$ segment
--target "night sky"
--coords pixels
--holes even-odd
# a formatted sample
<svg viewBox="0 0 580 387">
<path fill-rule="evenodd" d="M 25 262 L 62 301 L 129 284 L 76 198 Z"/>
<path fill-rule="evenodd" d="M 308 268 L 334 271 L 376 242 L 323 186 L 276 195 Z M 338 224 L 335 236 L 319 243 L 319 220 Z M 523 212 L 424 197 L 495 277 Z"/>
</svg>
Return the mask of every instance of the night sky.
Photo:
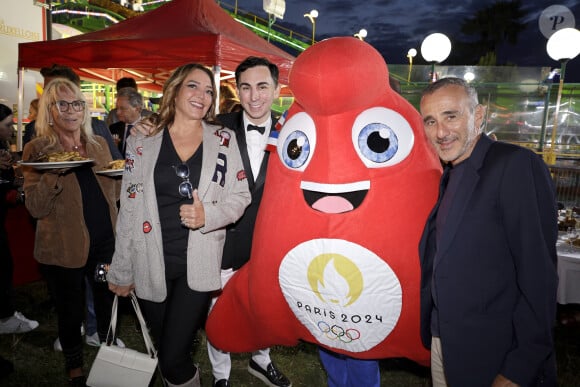
<svg viewBox="0 0 580 387">
<path fill-rule="evenodd" d="M 316 40 L 337 36 L 353 35 L 362 28 L 368 29 L 368 36 L 365 40 L 382 53 L 387 63 L 398 64 L 408 63 L 406 55 L 410 47 L 420 51 L 420 44 L 426 36 L 434 32 L 444 33 L 451 39 L 468 40 L 459 31 L 463 21 L 473 16 L 476 11 L 495 3 L 495 0 L 420 0 L 367 0 L 363 1 L 341 0 L 286 0 L 286 11 L 283 20 L 277 20 L 276 24 L 307 36 L 312 35 L 312 23 L 303 15 L 314 8 L 320 12 L 316 22 Z M 543 0 L 522 0 L 522 10 L 526 12 L 526 17 L 520 21 L 527 23 L 526 29 L 521 34 L 516 45 L 503 44 L 499 49 L 498 64 L 514 63 L 520 66 L 559 67 L 558 63 L 550 58 L 546 51 L 547 38 L 540 32 L 538 20 L 543 10 L 549 6 L 557 4 L 567 7 L 575 17 L 576 27 L 580 24 L 580 0 L 563 0 L 555 2 Z M 238 0 L 238 7 L 267 19 L 262 0 Z M 580 55 L 567 64 L 566 82 L 580 82 Z M 419 51 L 414 61 L 418 64 L 424 64 Z"/>
</svg>

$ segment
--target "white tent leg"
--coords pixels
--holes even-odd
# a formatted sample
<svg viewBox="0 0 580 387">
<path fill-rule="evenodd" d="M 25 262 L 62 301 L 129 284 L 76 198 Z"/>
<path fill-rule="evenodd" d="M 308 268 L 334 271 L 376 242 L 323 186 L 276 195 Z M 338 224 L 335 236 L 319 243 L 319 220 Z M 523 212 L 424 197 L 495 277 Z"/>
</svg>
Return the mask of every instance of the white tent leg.
<svg viewBox="0 0 580 387">
<path fill-rule="evenodd" d="M 22 142 L 23 132 L 23 126 L 22 121 L 24 110 L 23 111 L 24 89 L 24 68 L 20 68 L 18 72 L 18 107 L 17 130 L 17 141 L 16 145 L 17 147 L 17 151 L 22 151 L 23 146 Z"/>
<path fill-rule="evenodd" d="M 214 76 L 214 80 L 216 87 L 216 92 L 215 101 L 214 103 L 216 104 L 215 109 L 216 114 L 220 114 L 220 88 L 221 80 L 220 76 L 221 72 L 221 67 L 217 65 L 214 65 L 212 69 Z"/>
</svg>

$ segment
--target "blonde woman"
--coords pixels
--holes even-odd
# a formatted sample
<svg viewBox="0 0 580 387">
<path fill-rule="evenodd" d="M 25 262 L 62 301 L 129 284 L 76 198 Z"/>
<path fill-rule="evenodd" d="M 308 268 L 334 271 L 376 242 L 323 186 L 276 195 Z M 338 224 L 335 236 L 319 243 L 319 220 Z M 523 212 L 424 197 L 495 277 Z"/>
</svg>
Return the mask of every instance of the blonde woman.
<svg viewBox="0 0 580 387">
<path fill-rule="evenodd" d="M 37 223 L 34 251 L 34 257 L 40 264 L 55 301 L 58 318 L 58 332 L 65 359 L 65 366 L 71 386 L 84 386 L 82 340 L 79 328 L 84 318 L 84 300 L 83 283 L 87 276 L 93 292 L 98 333 L 101 341 L 105 340 L 110 318 L 112 296 L 104 283 L 96 283 L 94 277 L 95 267 L 101 263 L 110 263 L 114 249 L 114 226 L 116 221 L 118 192 L 118 180 L 94 174 L 113 160 L 106 139 L 92 134 L 91 119 L 84 96 L 77 85 L 65 78 L 58 78 L 49 83 L 40 99 L 36 128 L 37 136 L 26 145 L 23 151 L 23 160 L 32 160 L 40 154 L 48 154 L 52 152 L 77 152 L 83 157 L 93 159 L 93 163 L 85 163 L 74 168 L 41 170 L 29 166 L 23 167 L 26 207 Z"/>
</svg>

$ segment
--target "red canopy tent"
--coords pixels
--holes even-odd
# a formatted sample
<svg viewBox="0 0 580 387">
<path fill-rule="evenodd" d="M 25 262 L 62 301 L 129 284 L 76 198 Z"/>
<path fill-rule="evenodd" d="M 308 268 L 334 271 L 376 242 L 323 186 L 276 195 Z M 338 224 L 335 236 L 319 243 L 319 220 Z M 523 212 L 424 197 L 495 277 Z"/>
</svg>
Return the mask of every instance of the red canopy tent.
<svg viewBox="0 0 580 387">
<path fill-rule="evenodd" d="M 140 88 L 159 91 L 171 71 L 178 66 L 193 61 L 212 67 L 215 73 L 225 77 L 230 76 L 239 62 L 249 55 L 265 57 L 280 67 L 280 83 L 287 83 L 288 76 L 294 57 L 255 34 L 235 20 L 212 0 L 174 0 L 158 8 L 101 30 L 64 39 L 20 44 L 18 64 L 21 78 L 23 69 L 37 69 L 57 63 L 71 67 L 84 79 L 98 80 L 105 83 L 114 83 L 117 79 L 127 76 L 137 79 Z"/>
<path fill-rule="evenodd" d="M 25 69 L 37 70 L 55 63 L 73 68 L 81 78 L 106 83 L 114 83 L 120 78 L 128 76 L 136 79 L 141 89 L 159 91 L 173 69 L 185 63 L 196 62 L 212 67 L 216 77 L 231 77 L 238 63 L 248 56 L 259 56 L 268 58 L 280 68 L 280 82 L 286 85 L 294 57 L 264 40 L 236 21 L 212 0 L 174 0 L 158 8 L 99 31 L 63 39 L 19 44 L 19 111 L 23 111 L 23 78 Z M 16 261 L 20 262 L 15 269 L 15 283 L 27 282 L 38 277 L 31 251 L 33 231 L 19 227 L 19 243 L 12 249 Z M 21 149 L 22 116 L 18 115 L 18 147 Z M 24 215 L 18 217 L 27 220 Z M 27 238 L 25 243 L 22 238 Z"/>
</svg>

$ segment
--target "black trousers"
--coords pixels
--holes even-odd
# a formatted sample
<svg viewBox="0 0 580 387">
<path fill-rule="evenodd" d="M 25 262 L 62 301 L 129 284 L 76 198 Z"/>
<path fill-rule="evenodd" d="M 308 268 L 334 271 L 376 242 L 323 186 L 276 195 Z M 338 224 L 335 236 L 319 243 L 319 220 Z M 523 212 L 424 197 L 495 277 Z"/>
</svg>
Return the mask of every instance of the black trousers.
<svg viewBox="0 0 580 387">
<path fill-rule="evenodd" d="M 94 282 L 94 272 L 98 263 L 110 263 L 114 249 L 114 238 L 111 239 L 90 248 L 89 255 L 86 265 L 80 268 L 69 268 L 53 265 L 41 265 L 55 303 L 58 320 L 58 332 L 65 359 L 66 370 L 82 367 L 83 363 L 82 340 L 80 328 L 85 316 L 85 300 L 84 285 L 86 276 L 93 292 L 94 305 L 97 322 L 97 328 L 101 341 L 105 340 L 110 322 L 112 303 L 114 294 L 108 290 L 108 283 Z"/>
<path fill-rule="evenodd" d="M 208 311 L 210 296 L 210 292 L 198 292 L 188 288 L 185 265 L 171 264 L 166 264 L 167 297 L 165 301 L 158 303 L 140 299 L 140 305 L 153 336 L 158 351 L 159 367 L 164 378 L 173 384 L 182 384 L 194 377 L 196 370 L 191 355 L 196 334 L 203 324 Z"/>
</svg>

